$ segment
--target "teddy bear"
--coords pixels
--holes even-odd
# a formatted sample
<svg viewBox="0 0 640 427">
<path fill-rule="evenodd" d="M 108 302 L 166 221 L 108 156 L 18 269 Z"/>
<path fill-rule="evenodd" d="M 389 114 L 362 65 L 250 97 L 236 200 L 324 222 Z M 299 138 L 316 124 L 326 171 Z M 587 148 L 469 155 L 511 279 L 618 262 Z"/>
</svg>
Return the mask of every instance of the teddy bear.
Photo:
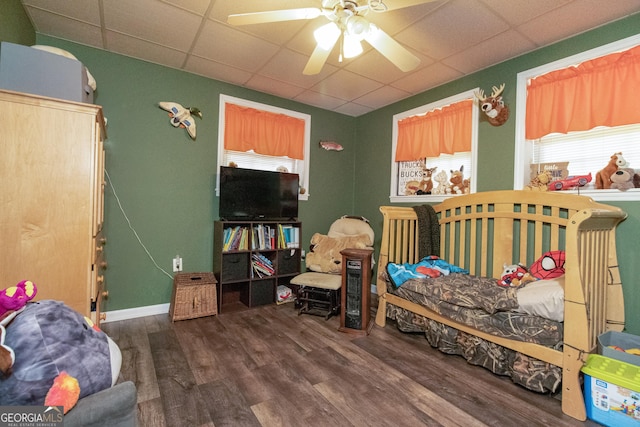
<svg viewBox="0 0 640 427">
<path fill-rule="evenodd" d="M 341 263 L 342 259 L 341 251 L 348 248 L 354 248 L 359 249 L 370 248 L 373 243 L 368 235 L 362 234 L 353 236 L 331 237 L 316 232 L 311 239 L 312 248 L 306 257 L 306 265 L 309 270 L 317 272 L 330 273 L 336 274 L 341 273 L 342 269 Z"/>
<path fill-rule="evenodd" d="M 451 170 L 451 176 L 449 180 L 451 183 L 451 192 L 454 194 L 469 194 L 469 179 L 464 179 L 463 174 L 463 167 L 462 165 L 458 171 Z"/>
<path fill-rule="evenodd" d="M 617 152 L 612 155 L 607 165 L 602 169 L 596 173 L 595 180 L 595 185 L 596 189 L 607 189 L 611 188 L 611 182 L 610 178 L 619 168 L 627 166 L 627 162 L 622 156 L 622 152 Z"/>
<path fill-rule="evenodd" d="M 421 195 L 428 194 L 432 194 L 433 184 L 432 176 L 437 167 L 429 168 L 423 167 L 422 174 L 422 179 L 419 184 L 419 188 L 416 194 Z"/>
<path fill-rule="evenodd" d="M 538 175 L 534 177 L 528 185 L 524 187 L 524 190 L 537 191 L 548 191 L 548 185 L 551 181 L 552 177 L 552 173 L 549 171 L 541 171 Z"/>
<path fill-rule="evenodd" d="M 634 169 L 630 168 L 620 168 L 610 176 L 610 189 L 618 189 L 622 191 L 630 189 L 635 188 L 634 181 L 635 173 Z"/>
<path fill-rule="evenodd" d="M 451 194 L 451 189 L 448 180 L 447 174 L 445 170 L 442 170 L 434 176 L 434 181 L 439 185 L 432 190 L 432 194 L 439 195 Z"/>
</svg>

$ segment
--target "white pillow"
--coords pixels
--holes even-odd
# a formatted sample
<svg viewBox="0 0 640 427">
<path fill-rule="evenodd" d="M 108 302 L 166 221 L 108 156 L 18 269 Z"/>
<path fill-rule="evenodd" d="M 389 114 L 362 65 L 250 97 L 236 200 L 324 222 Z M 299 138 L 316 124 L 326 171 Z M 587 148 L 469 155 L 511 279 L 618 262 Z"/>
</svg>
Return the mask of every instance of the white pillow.
<svg viewBox="0 0 640 427">
<path fill-rule="evenodd" d="M 562 322 L 564 318 L 564 275 L 557 278 L 532 282 L 521 288 L 516 291 L 519 307 L 516 311 L 532 315 L 535 315 L 559 322 Z"/>
</svg>

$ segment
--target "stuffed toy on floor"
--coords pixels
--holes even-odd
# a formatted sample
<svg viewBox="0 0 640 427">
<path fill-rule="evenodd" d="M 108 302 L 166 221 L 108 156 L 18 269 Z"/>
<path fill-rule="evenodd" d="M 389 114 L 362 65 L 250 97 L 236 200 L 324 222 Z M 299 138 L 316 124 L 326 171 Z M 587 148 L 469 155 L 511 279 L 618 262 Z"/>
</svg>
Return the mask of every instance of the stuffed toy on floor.
<svg viewBox="0 0 640 427">
<path fill-rule="evenodd" d="M 62 405 L 66 413 L 79 399 L 110 387 L 114 384 L 120 369 L 121 355 L 116 345 L 98 328 L 89 320 L 60 301 L 45 300 L 36 302 L 29 302 L 12 318 L 5 318 L 2 322 L 3 327 L 2 348 L 12 353 L 14 360 L 13 365 L 0 378 L 0 405 L 20 406 L 25 405 Z"/>
</svg>

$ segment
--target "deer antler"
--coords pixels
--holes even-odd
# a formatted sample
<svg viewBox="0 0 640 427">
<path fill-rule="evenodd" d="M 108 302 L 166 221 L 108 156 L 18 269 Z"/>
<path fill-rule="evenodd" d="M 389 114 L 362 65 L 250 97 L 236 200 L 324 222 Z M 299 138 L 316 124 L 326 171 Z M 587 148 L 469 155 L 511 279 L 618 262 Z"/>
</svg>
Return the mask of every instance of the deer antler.
<svg viewBox="0 0 640 427">
<path fill-rule="evenodd" d="M 484 101 L 486 98 L 483 90 L 482 89 L 478 89 L 480 90 L 474 92 L 475 96 L 477 97 L 479 101 L 484 102 Z"/>
<path fill-rule="evenodd" d="M 504 89 L 505 87 L 505 83 L 504 83 L 498 88 L 495 86 L 492 87 L 493 91 L 491 97 L 494 98 L 500 95 Z"/>
</svg>

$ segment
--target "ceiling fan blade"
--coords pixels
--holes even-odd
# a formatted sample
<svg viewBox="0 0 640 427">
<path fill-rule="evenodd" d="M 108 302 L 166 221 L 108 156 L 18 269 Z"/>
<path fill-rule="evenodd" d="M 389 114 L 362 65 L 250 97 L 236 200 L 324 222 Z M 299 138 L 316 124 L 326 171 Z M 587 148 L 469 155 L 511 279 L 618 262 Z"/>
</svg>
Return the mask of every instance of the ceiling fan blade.
<svg viewBox="0 0 640 427">
<path fill-rule="evenodd" d="M 389 11 L 408 7 L 432 2 L 437 0 L 382 0 L 382 2 L 386 7 L 385 11 Z"/>
<path fill-rule="evenodd" d="M 421 60 L 406 49 L 390 36 L 373 24 L 370 24 L 370 30 L 365 37 L 365 40 L 401 70 L 405 72 L 412 70 L 418 66 Z"/>
<path fill-rule="evenodd" d="M 303 75 L 314 75 L 320 73 L 333 48 L 340 37 L 340 32 L 335 37 L 330 40 L 325 41 L 326 46 L 323 47 L 318 43 L 307 63 L 303 71 Z"/>
<path fill-rule="evenodd" d="M 229 15 L 227 22 L 232 25 L 244 25 L 277 22 L 295 20 L 313 19 L 323 14 L 324 10 L 317 8 L 300 8 L 298 9 L 290 9 L 249 13 Z"/>
</svg>

